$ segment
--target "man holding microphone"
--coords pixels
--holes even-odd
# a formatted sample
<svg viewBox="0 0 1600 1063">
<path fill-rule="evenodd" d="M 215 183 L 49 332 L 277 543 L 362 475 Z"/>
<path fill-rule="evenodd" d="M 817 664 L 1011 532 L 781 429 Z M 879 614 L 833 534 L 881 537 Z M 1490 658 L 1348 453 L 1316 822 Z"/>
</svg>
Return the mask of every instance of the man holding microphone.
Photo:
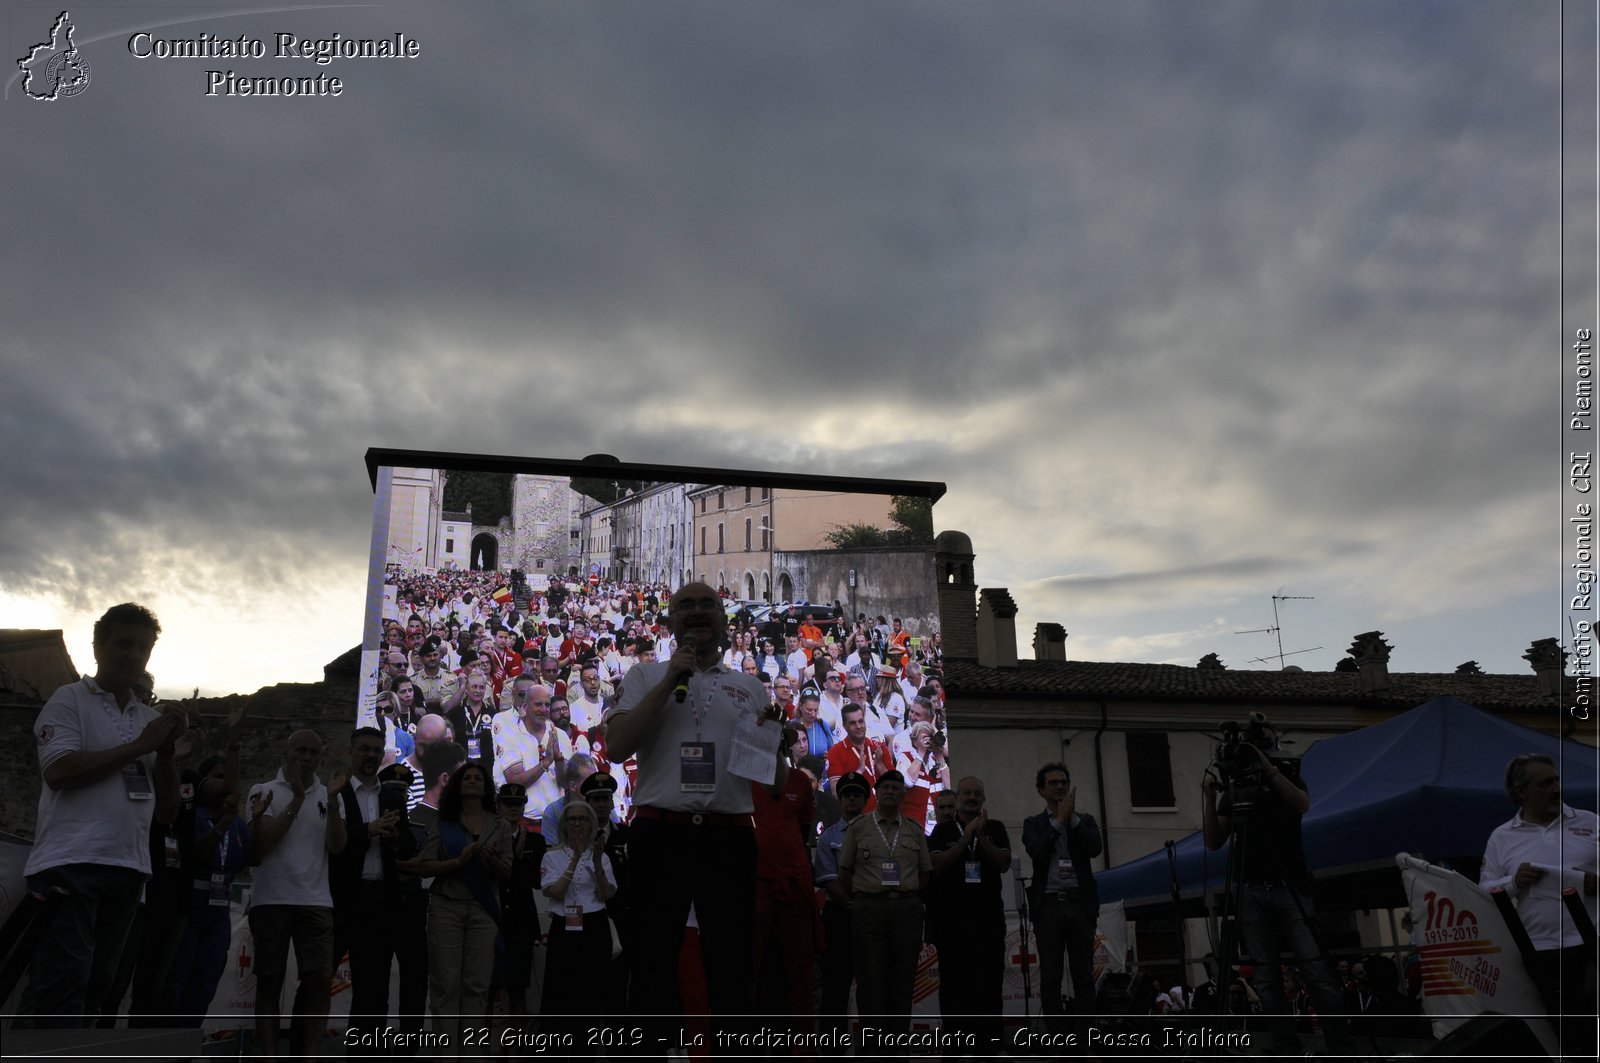
<svg viewBox="0 0 1600 1063">
<path fill-rule="evenodd" d="M 721 665 L 727 619 L 716 590 L 703 583 L 690 583 L 671 598 L 669 621 L 676 647 L 668 661 L 636 665 L 626 673 L 618 701 L 605 715 L 607 756 L 616 762 L 635 755 L 638 763 L 630 857 L 634 881 L 650 885 L 634 894 L 633 914 L 638 936 L 635 1010 L 650 1014 L 678 1011 L 675 984 L 659 973 L 675 969 L 691 904 L 698 923 L 711 1012 L 738 1015 L 750 1009 L 756 861 L 751 779 L 734 774 L 730 767 L 736 740 L 766 745 L 765 764 L 774 765 L 780 730 L 771 724 L 772 704 L 759 680 Z"/>
</svg>

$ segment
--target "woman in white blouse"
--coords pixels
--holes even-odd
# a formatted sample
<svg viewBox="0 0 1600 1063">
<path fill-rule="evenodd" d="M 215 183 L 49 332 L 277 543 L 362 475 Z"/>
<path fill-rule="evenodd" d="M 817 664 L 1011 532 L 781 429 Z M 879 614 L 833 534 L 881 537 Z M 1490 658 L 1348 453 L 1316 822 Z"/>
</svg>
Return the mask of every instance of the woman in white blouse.
<svg viewBox="0 0 1600 1063">
<path fill-rule="evenodd" d="M 562 810 L 557 831 L 558 846 L 547 851 L 542 859 L 540 879 L 542 891 L 552 902 L 541 1011 L 544 1016 L 563 1016 L 578 1024 L 584 1015 L 594 1015 L 604 997 L 594 990 L 604 984 L 612 955 L 612 939 L 605 904 L 616 892 L 615 875 L 609 858 L 605 855 L 595 813 L 584 800 L 568 801 Z"/>
</svg>

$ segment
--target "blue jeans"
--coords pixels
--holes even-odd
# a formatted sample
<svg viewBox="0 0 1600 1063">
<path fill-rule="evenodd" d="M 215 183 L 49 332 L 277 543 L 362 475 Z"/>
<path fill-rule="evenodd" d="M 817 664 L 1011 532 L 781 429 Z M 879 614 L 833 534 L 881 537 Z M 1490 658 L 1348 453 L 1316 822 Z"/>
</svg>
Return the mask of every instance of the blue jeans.
<svg viewBox="0 0 1600 1063">
<path fill-rule="evenodd" d="M 114 1010 L 120 1002 L 102 1000 L 115 979 L 121 954 L 136 912 L 145 875 L 132 869 L 91 864 L 69 864 L 49 868 L 27 878 L 29 889 L 42 894 L 58 888 L 66 892 L 31 962 L 27 987 L 19 1003 L 18 1015 L 33 1015 L 37 1026 L 82 1026 L 82 1016 L 96 1016 L 104 1006 Z"/>
<path fill-rule="evenodd" d="M 175 1010 L 184 1017 L 180 1025 L 199 1026 L 210 1006 L 227 963 L 232 934 L 231 908 L 208 905 L 204 891 L 196 890 L 197 896 L 189 915 L 173 966 L 171 979 Z"/>
<path fill-rule="evenodd" d="M 1287 887 L 1244 885 L 1238 924 L 1244 949 L 1255 963 L 1252 982 L 1265 1014 L 1274 1017 L 1271 1028 L 1274 1048 L 1279 1051 L 1297 1051 L 1299 1041 L 1292 1027 L 1280 969 L 1282 951 L 1292 952 L 1321 1019 L 1328 1050 L 1335 1054 L 1355 1054 L 1355 1048 L 1343 1019 L 1334 1018 L 1344 1011 L 1343 998 L 1332 970 L 1323 958 L 1306 921 L 1315 917 L 1310 894 Z"/>
</svg>

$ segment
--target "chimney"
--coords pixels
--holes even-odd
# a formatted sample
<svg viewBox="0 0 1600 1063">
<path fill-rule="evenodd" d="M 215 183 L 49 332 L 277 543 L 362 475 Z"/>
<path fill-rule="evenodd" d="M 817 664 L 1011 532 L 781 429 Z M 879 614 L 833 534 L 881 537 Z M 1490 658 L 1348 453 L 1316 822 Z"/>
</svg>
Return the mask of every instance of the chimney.
<svg viewBox="0 0 1600 1063">
<path fill-rule="evenodd" d="M 1037 623 L 1033 643 L 1034 656 L 1037 660 L 1066 661 L 1065 643 L 1068 635 L 1063 626 L 1055 623 Z"/>
<path fill-rule="evenodd" d="M 943 653 L 946 658 L 972 660 L 978 657 L 976 614 L 976 600 L 977 588 L 973 572 L 974 555 L 970 538 L 960 531 L 944 531 L 935 538 L 934 559 L 938 583 L 938 600 Z"/>
<path fill-rule="evenodd" d="M 1561 648 L 1557 639 L 1549 638 L 1533 642 L 1524 656 L 1536 673 L 1539 695 L 1549 697 L 1559 696 L 1563 691 L 1563 673 L 1568 654 Z"/>
<path fill-rule="evenodd" d="M 1348 652 L 1357 663 L 1362 694 L 1386 694 L 1392 687 L 1387 667 L 1392 649 L 1384 640 L 1380 631 L 1357 634 Z"/>
<path fill-rule="evenodd" d="M 989 668 L 1017 668 L 1018 662 L 1015 617 L 1018 610 L 1007 590 L 1003 588 L 992 588 L 981 591 L 977 619 L 977 656 L 979 665 Z"/>
</svg>

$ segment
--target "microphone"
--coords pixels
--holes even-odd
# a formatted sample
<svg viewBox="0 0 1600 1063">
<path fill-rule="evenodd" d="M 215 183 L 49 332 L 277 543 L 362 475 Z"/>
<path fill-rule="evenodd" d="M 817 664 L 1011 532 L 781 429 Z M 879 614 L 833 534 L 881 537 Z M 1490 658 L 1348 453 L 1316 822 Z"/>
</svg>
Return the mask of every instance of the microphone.
<svg viewBox="0 0 1600 1063">
<path fill-rule="evenodd" d="M 673 695 L 676 703 L 681 704 L 687 699 L 689 678 L 693 675 L 692 670 L 681 673 L 674 689 Z M 686 634 L 679 641 L 679 646 L 690 650 L 694 652 L 698 652 L 698 640 L 695 636 Z"/>
</svg>

